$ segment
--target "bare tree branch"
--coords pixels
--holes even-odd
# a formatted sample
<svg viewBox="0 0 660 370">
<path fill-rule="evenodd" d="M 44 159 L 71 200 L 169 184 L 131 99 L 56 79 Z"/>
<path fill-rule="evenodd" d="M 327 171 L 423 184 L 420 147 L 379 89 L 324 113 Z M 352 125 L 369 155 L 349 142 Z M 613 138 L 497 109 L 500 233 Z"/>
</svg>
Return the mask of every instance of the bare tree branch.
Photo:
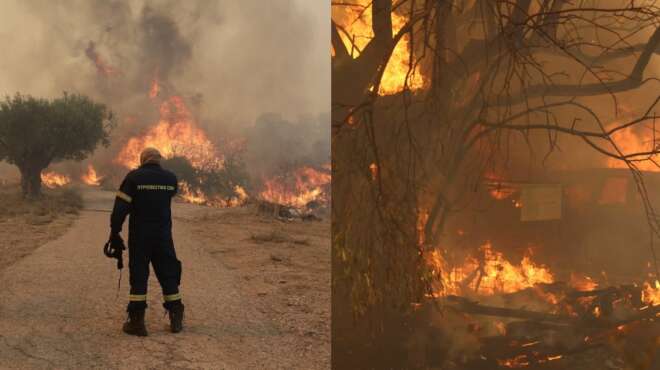
<svg viewBox="0 0 660 370">
<path fill-rule="evenodd" d="M 546 84 L 531 86 L 526 88 L 516 96 L 500 101 L 493 102 L 500 105 L 503 104 L 516 104 L 528 99 L 537 97 L 560 96 L 591 96 L 603 94 L 611 94 L 619 92 L 631 90 L 639 87 L 649 80 L 643 80 L 643 73 L 649 62 L 652 55 L 660 45 L 660 28 L 658 28 L 650 38 L 629 76 L 623 80 L 606 83 L 574 84 L 557 85 L 553 84 Z"/>
<path fill-rule="evenodd" d="M 342 40 L 338 30 L 335 22 L 331 20 L 331 42 L 333 47 L 335 51 L 335 58 L 342 61 L 346 59 L 351 58 Z"/>
</svg>

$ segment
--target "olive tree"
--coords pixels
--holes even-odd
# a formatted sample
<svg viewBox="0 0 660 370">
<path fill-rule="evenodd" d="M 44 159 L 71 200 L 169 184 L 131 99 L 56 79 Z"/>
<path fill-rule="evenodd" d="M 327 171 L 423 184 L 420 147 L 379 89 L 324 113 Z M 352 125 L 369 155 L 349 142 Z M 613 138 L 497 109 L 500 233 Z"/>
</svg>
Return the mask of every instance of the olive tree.
<svg viewBox="0 0 660 370">
<path fill-rule="evenodd" d="M 83 95 L 66 93 L 61 97 L 50 100 L 17 93 L 0 102 L 0 160 L 4 160 L 17 166 L 21 174 L 21 189 L 25 197 L 35 197 L 41 194 L 41 171 L 54 162 L 65 160 L 83 160 L 94 152 L 99 144 L 106 146 L 109 144 L 109 133 L 114 125 L 113 114 L 105 105 L 98 103 Z"/>
</svg>

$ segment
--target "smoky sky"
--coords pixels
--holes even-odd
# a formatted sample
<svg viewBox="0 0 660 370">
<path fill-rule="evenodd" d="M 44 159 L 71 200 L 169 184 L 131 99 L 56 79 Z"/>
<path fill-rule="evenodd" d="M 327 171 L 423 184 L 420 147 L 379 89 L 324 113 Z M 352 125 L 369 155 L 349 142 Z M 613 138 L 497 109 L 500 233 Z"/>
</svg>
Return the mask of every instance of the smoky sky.
<svg viewBox="0 0 660 370">
<path fill-rule="evenodd" d="M 83 93 L 104 101 L 120 112 L 126 107 L 138 110 L 152 78 L 158 75 L 167 91 L 195 98 L 199 105 L 201 119 L 211 125 L 238 126 L 252 124 L 263 114 L 274 113 L 293 120 L 302 115 L 316 115 L 329 111 L 330 64 L 329 59 L 329 6 L 325 2 L 300 0 L 263 1 L 258 0 L 184 1 L 155 1 L 69 0 L 65 1 L 5 0 L 0 3 L 0 37 L 4 50 L 0 63 L 0 94 L 5 95 L 17 92 L 48 97 L 59 95 L 64 90 Z M 89 55 L 90 46 L 113 70 L 111 76 L 101 77 Z"/>
</svg>

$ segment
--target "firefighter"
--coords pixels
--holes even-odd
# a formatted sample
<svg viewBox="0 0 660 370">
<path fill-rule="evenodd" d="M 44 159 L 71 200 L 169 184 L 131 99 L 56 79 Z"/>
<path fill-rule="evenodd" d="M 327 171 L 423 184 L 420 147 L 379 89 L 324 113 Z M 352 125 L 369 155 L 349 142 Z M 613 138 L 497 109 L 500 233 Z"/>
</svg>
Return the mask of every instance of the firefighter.
<svg viewBox="0 0 660 370">
<path fill-rule="evenodd" d="M 171 332 L 176 333 L 182 331 L 184 307 L 179 290 L 181 274 L 181 264 L 176 255 L 172 238 L 171 201 L 177 190 L 177 177 L 160 166 L 161 155 L 157 149 L 147 148 L 140 155 L 140 167 L 128 173 L 117 192 L 111 217 L 111 225 L 110 244 L 123 244 L 120 234 L 126 216 L 130 213 L 128 246 L 129 258 L 130 292 L 127 310 L 129 319 L 123 326 L 123 331 L 130 335 L 147 336 L 144 318 L 147 305 L 147 286 L 149 274 L 149 264 L 151 263 L 163 291 L 164 307 L 169 315 Z"/>
</svg>

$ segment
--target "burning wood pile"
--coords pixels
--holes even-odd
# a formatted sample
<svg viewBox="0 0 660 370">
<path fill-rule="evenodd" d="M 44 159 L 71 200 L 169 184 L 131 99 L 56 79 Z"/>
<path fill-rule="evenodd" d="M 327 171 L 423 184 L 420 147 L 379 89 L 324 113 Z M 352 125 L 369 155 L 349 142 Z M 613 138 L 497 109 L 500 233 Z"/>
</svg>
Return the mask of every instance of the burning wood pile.
<svg viewBox="0 0 660 370">
<path fill-rule="evenodd" d="M 548 267 L 534 262 L 530 253 L 526 254 L 519 264 L 509 262 L 489 244 L 480 247 L 478 257 L 467 257 L 461 266 L 450 266 L 440 252 L 433 252 L 429 260 L 434 272 L 442 276 L 438 290 L 429 296 L 431 306 L 439 304 L 443 311 L 464 319 L 464 327 L 478 349 L 460 360 L 462 369 L 528 368 L 555 369 L 574 368 L 576 358 L 592 350 L 612 351 L 612 357 L 630 356 L 630 351 L 616 351 L 626 343 L 640 343 L 635 359 L 626 358 L 613 368 L 628 369 L 622 363 L 643 363 L 653 358 L 660 347 L 660 281 L 652 281 L 604 286 L 585 275 L 573 273 L 567 282 L 555 280 L 555 276 Z"/>
</svg>

